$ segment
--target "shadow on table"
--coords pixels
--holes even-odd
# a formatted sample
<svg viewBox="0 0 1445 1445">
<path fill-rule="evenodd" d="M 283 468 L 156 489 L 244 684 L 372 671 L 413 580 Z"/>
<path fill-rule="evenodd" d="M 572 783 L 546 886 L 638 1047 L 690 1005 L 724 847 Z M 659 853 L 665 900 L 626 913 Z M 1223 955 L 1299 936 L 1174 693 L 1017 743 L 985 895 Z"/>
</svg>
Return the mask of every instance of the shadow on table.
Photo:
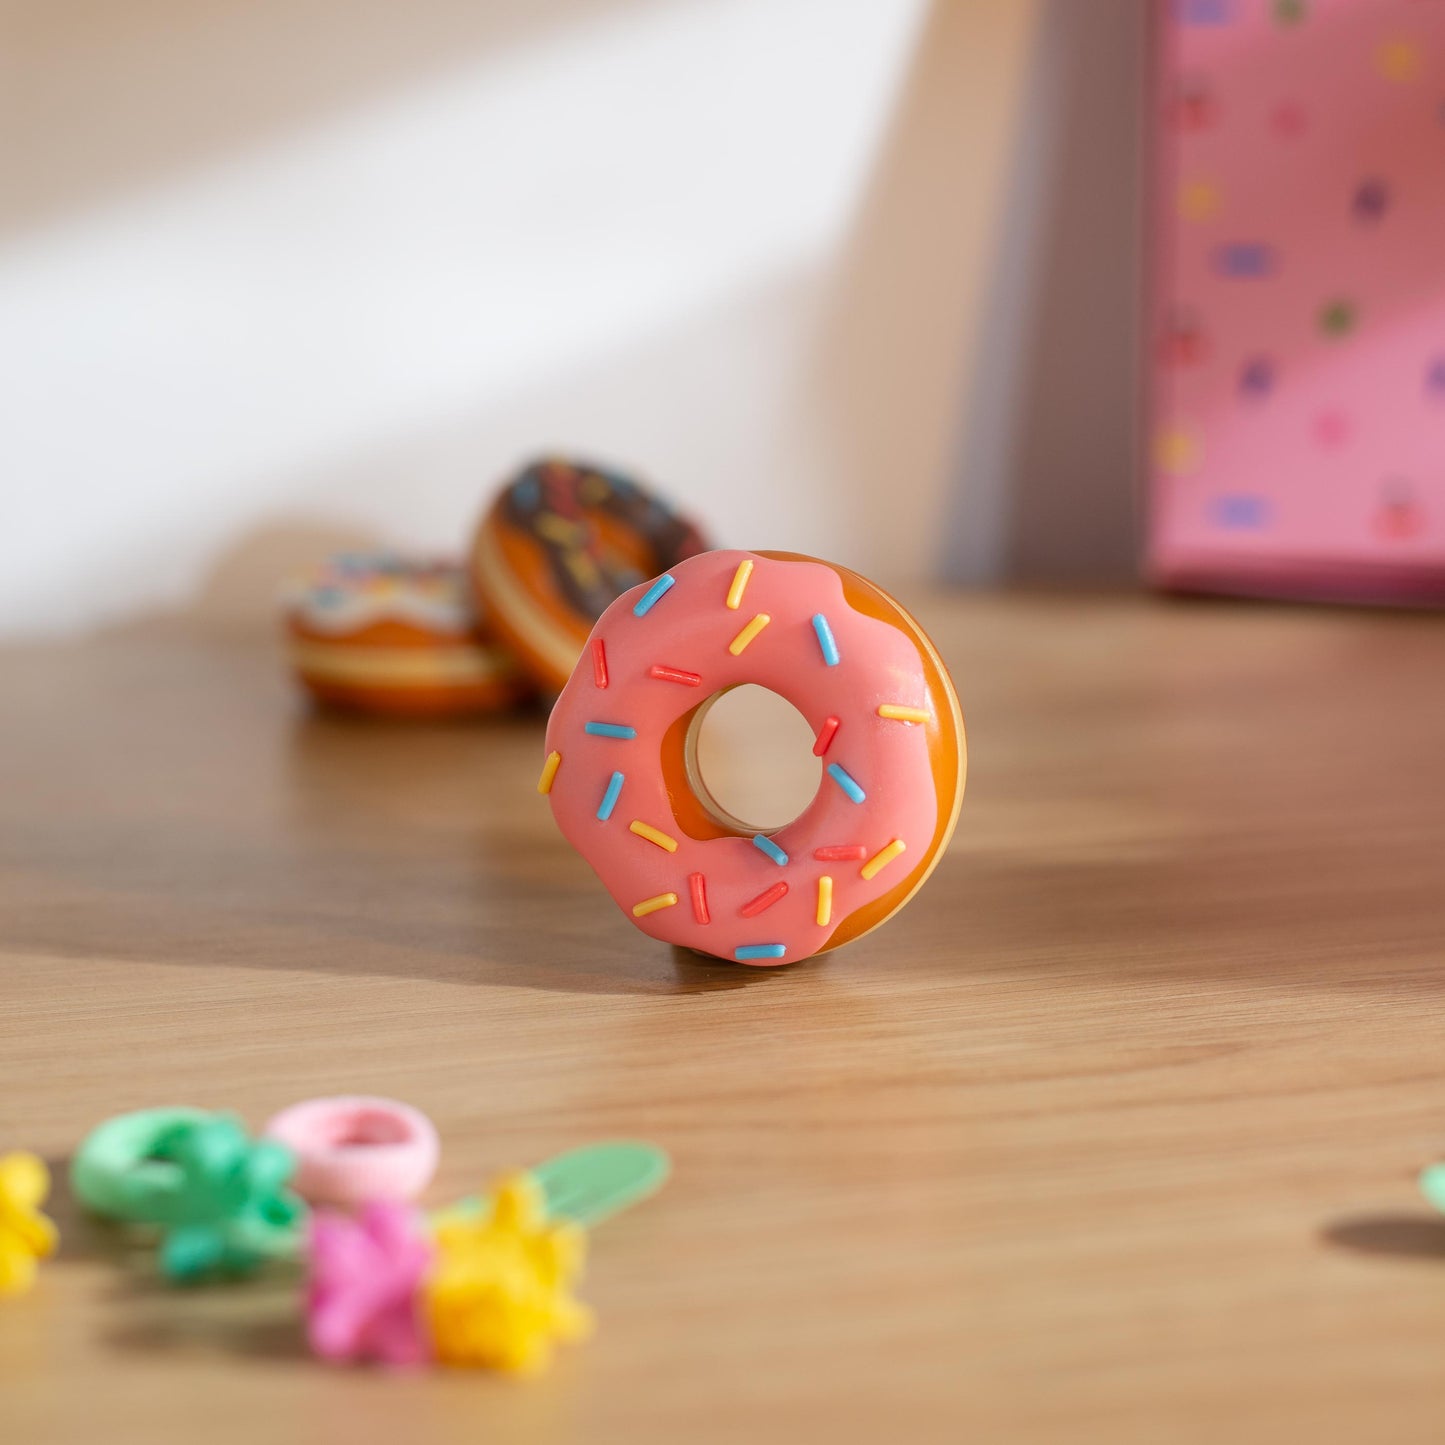
<svg viewBox="0 0 1445 1445">
<path fill-rule="evenodd" d="M 218 1354 L 245 1355 L 253 1360 L 311 1361 L 301 1314 L 296 1307 L 295 1289 L 291 1291 L 276 1315 L 238 1319 L 221 1318 L 200 1309 L 176 1308 L 174 1301 L 166 1311 L 130 1319 L 105 1333 L 105 1342 L 118 1350 L 135 1350 L 143 1354 L 155 1354 L 159 1350 L 176 1350 L 191 1354 Z M 182 1301 L 200 1299 L 201 1295 L 182 1296 Z"/>
<path fill-rule="evenodd" d="M 62 1267 L 68 1261 L 99 1261 L 113 1270 L 106 1292 L 124 1308 L 124 1321 L 105 1331 L 106 1342 L 116 1348 L 150 1352 L 161 1349 L 230 1354 L 270 1360 L 297 1360 L 309 1357 L 301 1313 L 296 1306 L 299 1275 L 295 1268 L 272 1271 L 257 1277 L 188 1288 L 165 1281 L 158 1270 L 154 1235 L 139 1227 L 101 1218 L 88 1211 L 76 1196 L 70 1182 L 71 1155 L 47 1158 L 52 1187 L 44 1208 L 60 1229 L 60 1244 L 55 1263 Z"/>
<path fill-rule="evenodd" d="M 1321 1238 L 1327 1244 L 1361 1254 L 1397 1258 L 1422 1259 L 1445 1264 L 1445 1218 L 1428 1214 L 1395 1213 L 1348 1216 L 1329 1223 L 1321 1229 Z"/>
<path fill-rule="evenodd" d="M 48 1157 L 45 1162 L 50 1173 L 51 1187 L 43 1210 L 57 1225 L 60 1235 L 57 1260 L 96 1259 L 124 1267 L 140 1253 L 133 1240 L 119 1225 L 90 1213 L 75 1195 L 70 1181 L 71 1156 Z"/>
<path fill-rule="evenodd" d="M 205 653 L 201 660 L 219 670 L 187 732 L 144 744 L 162 753 L 169 787 L 159 790 L 132 765 L 118 772 L 78 843 L 57 809 L 36 817 L 23 851 L 0 857 L 5 892 L 25 902 L 6 923 L 8 948 L 95 962 L 271 969 L 346 977 L 388 977 L 577 994 L 688 995 L 760 986 L 773 973 L 671 949 L 632 929 L 557 830 L 534 790 L 542 723 L 539 711 L 477 721 L 389 725 L 311 711 L 292 698 L 267 653 Z M 78 756 L 95 742 L 89 722 L 66 713 Z"/>
</svg>

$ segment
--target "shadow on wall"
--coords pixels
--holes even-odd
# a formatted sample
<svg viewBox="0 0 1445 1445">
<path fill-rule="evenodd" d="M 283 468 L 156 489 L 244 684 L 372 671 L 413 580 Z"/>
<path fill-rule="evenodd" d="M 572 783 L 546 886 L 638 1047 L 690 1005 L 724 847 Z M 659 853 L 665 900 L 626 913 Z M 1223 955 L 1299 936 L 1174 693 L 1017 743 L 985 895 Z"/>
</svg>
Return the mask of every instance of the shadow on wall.
<svg viewBox="0 0 1445 1445">
<path fill-rule="evenodd" d="M 1134 132 L 1143 0 L 976 0 L 967 6 L 934 0 L 848 225 L 814 252 L 769 255 L 646 331 L 614 334 L 500 390 L 473 389 L 366 420 L 347 434 L 306 430 L 287 455 L 249 454 L 217 479 L 205 466 L 227 441 L 199 442 L 192 489 L 214 489 L 203 517 L 152 488 L 115 523 L 126 535 L 96 539 L 113 616 L 135 615 L 153 598 L 131 573 L 171 568 L 185 614 L 231 621 L 270 615 L 276 580 L 334 544 L 370 536 L 461 551 L 487 492 L 536 449 L 577 450 L 638 468 L 703 516 L 716 512 L 718 542 L 818 552 L 905 586 L 941 560 L 955 578 L 1124 576 L 1132 572 L 1132 373 L 1138 252 L 1133 230 Z M 655 0 L 551 0 L 544 6 L 430 0 L 402 11 L 373 0 L 344 9 L 334 0 L 267 0 L 238 10 L 220 0 L 141 0 L 121 17 L 101 0 L 56 8 L 22 0 L 28 73 L 44 75 L 0 97 L 0 117 L 18 134 L 51 135 L 43 157 L 6 159 L 0 229 L 22 232 L 53 216 L 236 153 L 450 65 L 461 52 L 518 44 L 580 17 L 668 14 Z M 199 342 L 192 373 L 207 405 L 228 369 Z M 276 397 L 259 379 L 256 427 L 275 426 Z M 163 421 L 136 431 L 143 447 L 168 445 Z M 173 545 L 148 518 L 164 515 L 182 537 Z M 233 410 L 216 407 L 220 425 L 239 426 Z"/>
<path fill-rule="evenodd" d="M 259 0 L 240 6 L 229 0 L 73 0 L 17 0 L 6 6 L 7 81 L 0 89 L 0 134 L 44 138 L 43 144 L 9 146 L 0 157 L 0 234 L 13 233 L 258 144 L 454 65 L 459 54 L 517 44 L 590 14 L 642 4 L 644 0 L 493 0 L 436 0 L 399 6 L 388 0 Z"/>
<path fill-rule="evenodd" d="M 538 449 L 582 452 L 638 470 L 709 516 L 707 497 L 717 494 L 725 522 L 713 530 L 718 544 L 805 550 L 861 567 L 893 586 L 914 583 L 931 560 L 960 393 L 973 369 L 987 366 L 973 339 L 985 298 L 1035 12 L 1028 0 L 989 0 L 965 8 L 935 0 L 899 87 L 898 98 L 845 235 L 832 255 L 799 261 L 679 316 L 666 327 L 424 426 L 311 463 L 291 476 L 268 479 L 268 492 L 290 500 L 220 548 L 182 610 L 202 622 L 256 621 L 271 613 L 277 583 L 331 544 L 362 541 L 346 520 L 365 516 L 372 540 L 386 533 L 387 500 L 406 479 L 407 533 L 396 540 L 448 536 L 460 552 L 491 488 Z"/>
<path fill-rule="evenodd" d="M 954 457 L 943 568 L 949 578 L 974 583 L 1013 578 L 1030 581 L 1111 582 L 1137 579 L 1139 518 L 1137 422 L 1142 273 L 1140 137 L 1143 127 L 1146 14 L 1144 0 L 1047 0 L 1040 14 L 1013 166 L 977 348 L 983 360 L 964 395 Z"/>
<path fill-rule="evenodd" d="M 187 618 L 221 629 L 234 626 L 249 627 L 262 613 L 268 618 L 275 613 L 286 581 L 307 575 L 324 559 L 340 552 L 369 552 L 385 545 L 385 541 L 369 530 L 299 517 L 280 516 L 264 521 L 235 540 L 216 557 L 185 608 Z"/>
<path fill-rule="evenodd" d="M 960 399 L 976 392 L 994 367 L 985 323 L 990 317 L 1000 222 L 1022 180 L 1016 160 L 1028 122 L 1030 59 L 1040 12 L 1032 0 L 974 0 L 967 5 L 934 0 L 840 256 L 806 385 L 817 431 L 830 441 L 838 489 L 855 509 L 859 531 L 899 572 L 933 572 L 939 563 L 939 519 L 950 513 L 950 445 L 975 419 L 959 417 Z"/>
</svg>

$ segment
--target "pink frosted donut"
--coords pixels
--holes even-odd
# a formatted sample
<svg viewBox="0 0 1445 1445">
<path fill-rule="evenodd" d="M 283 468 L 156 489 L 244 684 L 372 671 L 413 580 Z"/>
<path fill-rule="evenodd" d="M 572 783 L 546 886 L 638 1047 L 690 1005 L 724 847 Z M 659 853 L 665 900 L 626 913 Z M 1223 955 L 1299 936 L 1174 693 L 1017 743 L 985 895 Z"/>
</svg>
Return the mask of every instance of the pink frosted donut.
<svg viewBox="0 0 1445 1445">
<path fill-rule="evenodd" d="M 420 1195 L 434 1176 L 439 1157 L 439 1137 L 428 1117 L 404 1103 L 379 1097 L 344 1096 L 312 1099 L 286 1108 L 269 1121 L 263 1134 L 287 1145 L 298 1159 L 292 1186 L 309 1203 L 351 1206 L 370 1200 L 411 1200 Z"/>
<path fill-rule="evenodd" d="M 846 568 L 793 554 L 714 551 L 687 559 L 662 576 L 625 593 L 604 612 L 550 716 L 540 791 L 548 795 L 559 826 L 635 925 L 654 938 L 720 957 L 764 965 L 795 961 L 839 946 L 879 925 L 907 902 L 931 872 L 953 832 L 964 790 L 965 748 L 962 714 L 947 670 L 918 623 L 882 590 Z M 808 719 L 823 768 L 816 796 L 799 817 L 782 827 L 756 834 L 727 814 L 711 797 L 696 767 L 696 735 L 703 712 L 723 692 L 749 682 L 777 692 Z"/>
</svg>

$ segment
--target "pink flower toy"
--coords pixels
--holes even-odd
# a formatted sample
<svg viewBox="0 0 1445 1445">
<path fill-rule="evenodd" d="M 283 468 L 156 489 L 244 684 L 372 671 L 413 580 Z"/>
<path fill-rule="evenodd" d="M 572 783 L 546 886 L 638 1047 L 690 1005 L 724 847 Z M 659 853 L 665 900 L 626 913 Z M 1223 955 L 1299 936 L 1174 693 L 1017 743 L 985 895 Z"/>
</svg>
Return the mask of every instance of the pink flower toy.
<svg viewBox="0 0 1445 1445">
<path fill-rule="evenodd" d="M 397 1367 L 429 1362 L 432 1352 L 419 1311 L 420 1286 L 431 1264 L 432 1249 L 419 1214 L 405 1204 L 375 1199 L 364 1205 L 354 1218 L 321 1210 L 312 1217 L 309 1241 L 310 1276 L 307 1296 L 308 1336 L 314 1353 L 329 1360 L 373 1360 Z"/>
</svg>

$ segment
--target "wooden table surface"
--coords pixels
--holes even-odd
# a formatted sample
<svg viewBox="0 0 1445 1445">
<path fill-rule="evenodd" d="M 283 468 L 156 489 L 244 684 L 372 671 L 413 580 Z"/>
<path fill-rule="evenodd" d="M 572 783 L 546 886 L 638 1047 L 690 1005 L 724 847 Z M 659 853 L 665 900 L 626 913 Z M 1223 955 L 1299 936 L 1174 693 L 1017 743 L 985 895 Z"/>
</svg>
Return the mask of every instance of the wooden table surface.
<svg viewBox="0 0 1445 1445">
<path fill-rule="evenodd" d="M 1445 1147 L 1445 625 L 1436 617 L 1059 596 L 935 600 L 919 609 L 955 673 L 970 724 L 971 780 L 956 841 L 930 884 L 892 924 L 827 959 L 769 972 L 680 956 L 634 933 L 562 840 L 535 791 L 540 720 L 393 728 L 311 715 L 291 693 L 270 640 L 126 635 L 0 654 L 0 1146 L 36 1148 L 60 1169 L 86 1129 L 117 1110 L 177 1101 L 240 1110 L 256 1127 L 285 1102 L 339 1090 L 394 1094 L 429 1111 L 445 1137 L 439 1202 L 573 1144 L 623 1134 L 665 1144 L 677 1168 L 666 1192 L 596 1234 L 585 1292 L 601 1330 L 536 1382 L 446 1372 L 403 1378 L 323 1367 L 304 1355 L 288 1282 L 174 1293 L 58 1190 L 65 1245 L 29 1298 L 0 1302 L 0 1438 L 17 1442 L 606 1441 L 1438 1441 L 1445 1430 L 1445 1230 L 1417 1199 L 1413 1173 Z"/>
</svg>

